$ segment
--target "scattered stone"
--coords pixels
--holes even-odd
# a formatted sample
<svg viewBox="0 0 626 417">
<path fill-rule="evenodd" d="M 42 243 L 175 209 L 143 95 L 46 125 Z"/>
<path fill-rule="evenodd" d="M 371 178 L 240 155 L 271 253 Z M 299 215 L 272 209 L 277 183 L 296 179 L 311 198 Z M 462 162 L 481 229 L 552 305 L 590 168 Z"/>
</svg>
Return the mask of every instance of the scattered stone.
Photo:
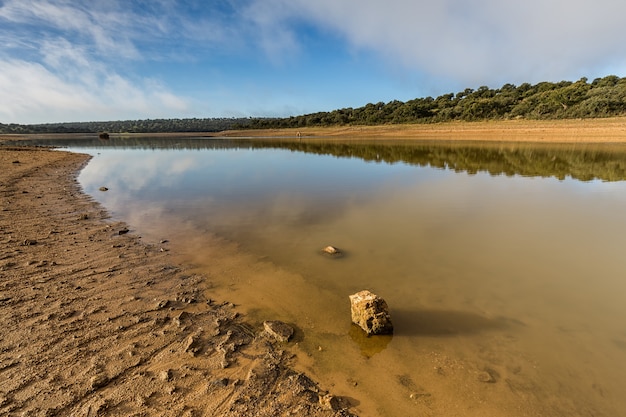
<svg viewBox="0 0 626 417">
<path fill-rule="evenodd" d="M 496 383 L 497 381 L 496 376 L 496 372 L 490 370 L 486 370 L 478 373 L 478 380 L 479 382 L 488 383 Z"/>
<path fill-rule="evenodd" d="M 32 246 L 37 244 L 38 242 L 34 239 L 26 239 L 22 242 L 22 246 Z"/>
<path fill-rule="evenodd" d="M 106 187 L 103 186 L 99 188 L 99 192 L 100 191 L 104 192 L 110 190 Z"/>
<path fill-rule="evenodd" d="M 191 316 L 191 314 L 187 312 L 183 311 L 176 317 L 174 317 L 173 322 L 177 327 L 183 327 L 186 320 L 190 320 Z"/>
<path fill-rule="evenodd" d="M 107 384 L 109 380 L 107 376 L 106 375 L 101 373 L 91 378 L 90 382 L 90 386 L 92 390 L 95 390 L 106 385 Z"/>
<path fill-rule="evenodd" d="M 265 321 L 263 324 L 265 333 L 269 336 L 275 339 L 280 342 L 287 342 L 293 336 L 294 330 L 292 327 L 283 322 L 279 321 Z"/>
<path fill-rule="evenodd" d="M 118 231 L 119 236 L 120 235 L 128 234 L 129 230 L 128 228 L 124 228 Z"/>
<path fill-rule="evenodd" d="M 161 381 L 168 382 L 171 380 L 172 376 L 171 370 L 167 369 L 169 370 L 162 370 L 159 374 L 159 376 L 158 376 Z"/>
<path fill-rule="evenodd" d="M 228 386 L 229 382 L 229 379 L 227 378 L 218 378 L 212 382 L 213 385 L 221 387 L 225 387 Z"/>
<path fill-rule="evenodd" d="M 19 164 L 21 162 L 18 160 L 16 160 L 11 163 L 15 164 Z"/>
<path fill-rule="evenodd" d="M 333 246 L 330 245 L 326 247 L 323 250 L 324 253 L 329 255 L 336 256 L 342 255 L 342 251 L 339 249 Z"/>
<path fill-rule="evenodd" d="M 320 405 L 326 409 L 334 411 L 338 411 L 342 409 L 339 399 L 332 395 L 328 394 L 319 397 L 319 401 Z"/>
<path fill-rule="evenodd" d="M 430 393 L 418 392 L 414 392 L 409 395 L 410 400 L 411 399 L 417 401 L 422 399 L 426 397 L 430 397 L 431 395 Z"/>
<path fill-rule="evenodd" d="M 368 335 L 377 334 L 388 334 L 393 333 L 393 327 L 390 316 L 388 306 L 385 300 L 367 290 L 364 290 L 349 296 L 351 303 L 351 314 L 352 322 L 356 324 L 364 330 Z"/>
<path fill-rule="evenodd" d="M 184 346 L 184 350 L 185 352 L 190 354 L 194 357 L 199 350 L 197 346 L 197 340 L 195 336 L 191 335 L 187 338 L 187 339 Z"/>
</svg>

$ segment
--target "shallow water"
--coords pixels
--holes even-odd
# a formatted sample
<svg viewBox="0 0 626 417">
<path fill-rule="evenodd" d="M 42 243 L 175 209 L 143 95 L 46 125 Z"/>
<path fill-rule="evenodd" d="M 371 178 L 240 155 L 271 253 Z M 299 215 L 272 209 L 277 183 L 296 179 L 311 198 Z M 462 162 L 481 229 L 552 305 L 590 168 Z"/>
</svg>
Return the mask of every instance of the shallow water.
<svg viewBox="0 0 626 417">
<path fill-rule="evenodd" d="M 607 416 L 626 415 L 626 399 L 621 395 L 626 382 L 626 257 L 622 254 L 626 245 L 626 146 L 603 146 L 427 143 L 423 142 L 303 142 L 182 139 L 168 141 L 161 139 L 65 143 L 70 149 L 95 155 L 78 178 L 86 192 L 96 197 L 115 217 L 125 220 L 148 241 L 169 240 L 181 257 L 209 275 L 216 293 L 240 305 L 253 320 L 280 319 L 298 326 L 295 348 L 300 366 L 334 393 L 347 398 L 362 415 L 458 415 L 463 416 L 518 415 Z M 350 323 L 348 295 L 366 287 L 388 300 L 395 327 L 394 336 L 367 338 Z M 328 258 L 319 252 L 329 243 L 346 251 L 342 258 Z"/>
</svg>

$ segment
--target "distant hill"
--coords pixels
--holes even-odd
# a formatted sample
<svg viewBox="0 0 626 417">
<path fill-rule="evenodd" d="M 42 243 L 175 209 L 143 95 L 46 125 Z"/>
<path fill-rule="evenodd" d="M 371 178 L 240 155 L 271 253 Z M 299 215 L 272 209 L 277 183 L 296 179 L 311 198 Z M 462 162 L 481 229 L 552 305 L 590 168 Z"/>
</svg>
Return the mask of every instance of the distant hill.
<svg viewBox="0 0 626 417">
<path fill-rule="evenodd" d="M 195 132 L 212 132 L 232 129 L 253 128 L 290 128 L 347 125 L 371 125 L 459 121 L 500 120 L 521 118 L 532 119 L 599 118 L 626 115 L 626 79 L 612 75 L 590 81 L 585 77 L 577 81 L 543 82 L 533 85 L 526 83 L 520 85 L 506 84 L 497 90 L 482 86 L 475 90 L 468 88 L 461 92 L 445 94 L 436 98 L 430 97 L 418 98 L 404 102 L 396 100 L 386 103 L 370 103 L 358 108 L 347 108 L 284 118 L 226 118 L 134 120 L 120 121 L 41 124 L 36 125 L 0 124 L 0 133 L 95 133 L 99 132 L 122 133 Z"/>
<path fill-rule="evenodd" d="M 563 81 L 557 83 L 543 82 L 533 85 L 526 83 L 520 85 L 506 84 L 497 90 L 484 86 L 474 90 L 468 88 L 461 92 L 445 94 L 435 98 L 429 97 L 416 99 L 405 102 L 395 100 L 387 103 L 380 102 L 375 104 L 370 103 L 362 107 L 340 109 L 329 112 L 322 112 L 287 118 L 263 119 L 249 119 L 246 128 L 276 128 L 347 125 L 373 125 L 415 123 L 433 123 L 453 121 L 474 121 L 514 119 L 518 118 L 533 119 L 599 118 L 626 115 L 626 79 L 612 75 L 589 82 L 586 77 L 575 82 Z"/>
<path fill-rule="evenodd" d="M 16 124 L 0 124 L 0 133 L 31 134 L 58 133 L 97 133 L 101 132 L 120 133 L 150 133 L 173 132 L 216 132 L 231 129 L 235 126 L 240 126 L 248 123 L 248 119 L 238 118 L 194 118 L 190 119 L 157 119 L 114 121 L 57 123 L 24 125 Z"/>
</svg>

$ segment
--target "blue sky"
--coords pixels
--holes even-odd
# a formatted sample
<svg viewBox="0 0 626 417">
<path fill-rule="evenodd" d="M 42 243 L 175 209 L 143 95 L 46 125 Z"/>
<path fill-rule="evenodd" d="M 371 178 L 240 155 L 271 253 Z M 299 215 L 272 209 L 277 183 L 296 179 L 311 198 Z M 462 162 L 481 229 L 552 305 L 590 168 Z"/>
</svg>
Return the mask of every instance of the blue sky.
<svg viewBox="0 0 626 417">
<path fill-rule="evenodd" d="M 34 123 L 157 118 L 287 116 L 388 101 L 438 95 L 486 85 L 495 89 L 507 83 L 592 79 L 609 75 L 626 76 L 626 33 L 623 29 L 626 2 L 619 0 L 382 0 L 190 0 L 0 0 L 0 123 Z"/>
</svg>

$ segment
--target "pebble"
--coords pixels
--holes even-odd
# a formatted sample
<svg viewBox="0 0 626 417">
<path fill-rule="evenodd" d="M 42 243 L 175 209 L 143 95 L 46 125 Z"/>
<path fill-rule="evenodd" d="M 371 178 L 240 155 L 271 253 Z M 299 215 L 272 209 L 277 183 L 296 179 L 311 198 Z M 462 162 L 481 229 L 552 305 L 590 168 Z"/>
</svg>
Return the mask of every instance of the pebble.
<svg viewBox="0 0 626 417">
<path fill-rule="evenodd" d="M 102 192 L 107 191 L 108 191 L 108 188 L 103 186 L 99 188 L 99 191 L 104 191 Z"/>
<path fill-rule="evenodd" d="M 275 339 L 280 342 L 286 342 L 293 336 L 294 330 L 292 327 L 280 321 L 266 321 L 263 323 L 266 334 L 267 334 Z"/>
<path fill-rule="evenodd" d="M 171 380 L 172 376 L 171 370 L 167 369 L 169 370 L 164 370 L 159 373 L 159 379 L 162 381 L 167 382 Z"/>
<path fill-rule="evenodd" d="M 90 383 L 91 389 L 94 390 L 99 388 L 107 384 L 109 380 L 107 376 L 104 374 L 99 374 L 91 378 Z"/>
<path fill-rule="evenodd" d="M 330 255 L 339 255 L 342 253 L 341 250 L 333 246 L 329 245 L 323 249 L 323 252 Z"/>
<path fill-rule="evenodd" d="M 220 378 L 213 381 L 213 385 L 224 387 L 228 386 L 229 380 L 228 378 Z"/>
<path fill-rule="evenodd" d="M 481 382 L 486 383 L 494 383 L 497 381 L 496 380 L 492 374 L 491 376 L 491 373 L 484 371 L 480 372 L 479 372 L 478 376 L 478 380 Z"/>
</svg>

